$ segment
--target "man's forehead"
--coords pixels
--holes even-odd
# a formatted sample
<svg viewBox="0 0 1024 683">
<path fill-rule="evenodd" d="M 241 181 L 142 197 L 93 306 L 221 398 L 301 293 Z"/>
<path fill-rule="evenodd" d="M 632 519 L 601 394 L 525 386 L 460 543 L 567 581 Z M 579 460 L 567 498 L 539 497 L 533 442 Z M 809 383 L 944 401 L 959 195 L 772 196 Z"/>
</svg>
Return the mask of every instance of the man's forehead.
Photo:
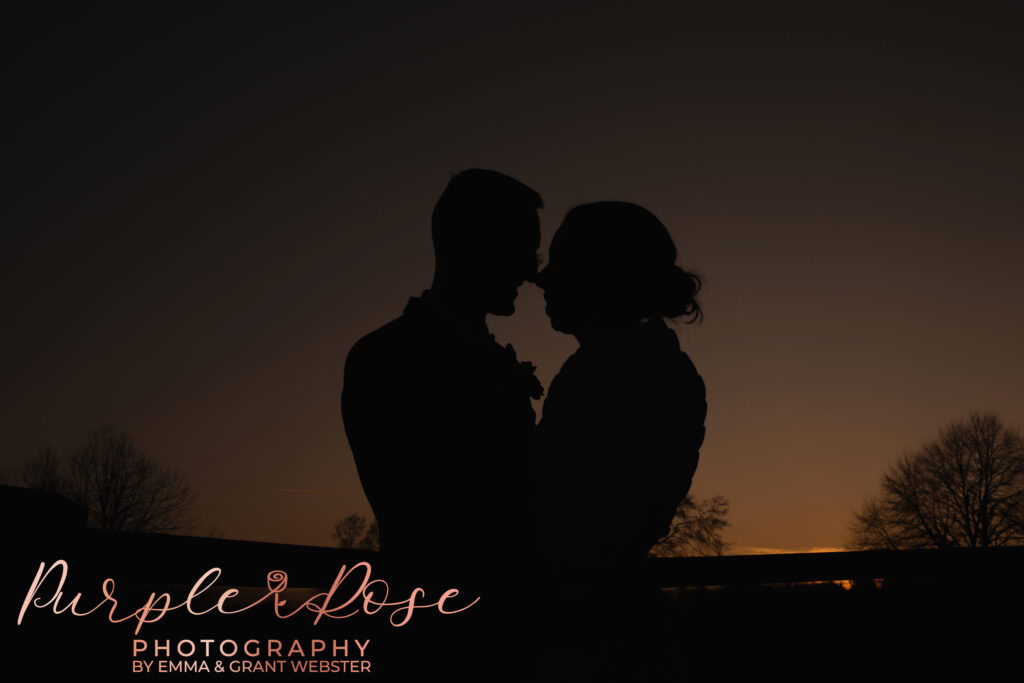
<svg viewBox="0 0 1024 683">
<path fill-rule="evenodd" d="M 503 215 L 496 221 L 495 230 L 503 239 L 512 240 L 523 243 L 540 241 L 540 220 L 536 210 L 527 211 L 511 212 Z"/>
</svg>

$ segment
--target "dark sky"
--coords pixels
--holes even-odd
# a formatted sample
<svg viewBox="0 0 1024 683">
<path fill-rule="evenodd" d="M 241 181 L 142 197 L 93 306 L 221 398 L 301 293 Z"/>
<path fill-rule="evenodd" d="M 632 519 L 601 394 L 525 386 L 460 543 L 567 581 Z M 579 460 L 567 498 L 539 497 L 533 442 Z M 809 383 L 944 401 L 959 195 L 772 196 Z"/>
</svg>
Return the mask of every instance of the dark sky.
<svg viewBox="0 0 1024 683">
<path fill-rule="evenodd" d="M 689 15 L 677 4 L 513 4 L 237 3 L 164 3 L 13 9 L 6 20 L 3 63 L 5 187 L 2 247 L 2 469 L 7 472 L 47 443 L 67 454 L 95 426 L 112 422 L 132 435 L 147 454 L 182 471 L 200 495 L 200 534 L 326 545 L 333 522 L 351 511 L 367 512 L 340 420 L 338 402 L 344 358 L 356 338 L 399 314 L 407 298 L 427 287 L 432 270 L 429 212 L 451 172 L 478 165 L 511 174 L 542 192 L 544 245 L 570 206 L 616 198 L 646 205 L 672 230 L 683 266 L 706 275 L 703 326 L 679 326 L 679 337 L 709 385 L 708 433 L 693 493 L 728 496 L 735 553 L 757 548 L 803 549 L 842 546 L 850 518 L 890 462 L 973 410 L 996 410 L 1010 425 L 1024 424 L 1024 269 L 1024 132 L 1020 17 L 972 10 L 962 15 L 849 15 L 758 10 Z M 492 329 L 549 381 L 576 342 L 547 328 L 540 291 L 525 284 L 513 319 L 492 320 Z"/>
</svg>

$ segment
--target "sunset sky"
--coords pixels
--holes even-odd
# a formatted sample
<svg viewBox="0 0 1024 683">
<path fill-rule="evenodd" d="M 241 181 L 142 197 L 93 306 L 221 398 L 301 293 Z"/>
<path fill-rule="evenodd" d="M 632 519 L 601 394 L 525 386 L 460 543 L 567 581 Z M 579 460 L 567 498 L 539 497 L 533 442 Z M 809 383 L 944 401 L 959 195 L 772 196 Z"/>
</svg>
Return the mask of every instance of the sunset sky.
<svg viewBox="0 0 1024 683">
<path fill-rule="evenodd" d="M 732 551 L 841 547 L 852 515 L 892 461 L 973 410 L 993 410 L 1011 425 L 1024 426 L 1024 98 L 1019 16 L 981 13 L 953 16 L 766 13 L 688 14 L 674 4 L 464 3 L 277 4 L 236 14 L 206 5 L 13 10 L 3 63 L 6 184 L 3 218 L 1 469 L 9 475 L 43 445 L 67 454 L 98 424 L 117 424 L 148 454 L 182 472 L 199 495 L 197 534 L 326 546 L 333 523 L 349 512 L 368 512 L 342 427 L 338 402 L 345 356 L 356 338 L 396 316 L 431 280 L 430 212 L 450 173 L 469 167 L 493 168 L 514 176 L 542 193 L 543 250 L 569 207 L 593 200 L 622 199 L 649 207 L 669 228 L 679 249 L 679 264 L 706 276 L 703 325 L 677 325 L 680 340 L 708 384 L 708 434 L 692 489 L 697 498 L 719 494 L 729 498 Z M 576 342 L 548 328 L 540 290 L 524 284 L 512 319 L 490 319 L 493 332 L 533 363 L 546 386 Z"/>
</svg>

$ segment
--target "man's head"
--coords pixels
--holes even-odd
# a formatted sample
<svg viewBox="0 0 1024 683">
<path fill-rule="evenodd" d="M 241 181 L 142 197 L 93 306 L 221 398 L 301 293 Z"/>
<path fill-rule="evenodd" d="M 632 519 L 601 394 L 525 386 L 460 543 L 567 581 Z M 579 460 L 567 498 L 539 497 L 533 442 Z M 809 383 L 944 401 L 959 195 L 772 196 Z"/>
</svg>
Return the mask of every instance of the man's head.
<svg viewBox="0 0 1024 683">
<path fill-rule="evenodd" d="M 466 303 L 484 312 L 499 315 L 512 315 L 519 285 L 536 276 L 540 235 L 538 211 L 543 205 L 540 195 L 529 187 L 506 175 L 486 169 L 470 169 L 454 175 L 434 208 L 432 219 L 432 234 L 435 253 L 435 286 L 442 284 Z"/>
</svg>

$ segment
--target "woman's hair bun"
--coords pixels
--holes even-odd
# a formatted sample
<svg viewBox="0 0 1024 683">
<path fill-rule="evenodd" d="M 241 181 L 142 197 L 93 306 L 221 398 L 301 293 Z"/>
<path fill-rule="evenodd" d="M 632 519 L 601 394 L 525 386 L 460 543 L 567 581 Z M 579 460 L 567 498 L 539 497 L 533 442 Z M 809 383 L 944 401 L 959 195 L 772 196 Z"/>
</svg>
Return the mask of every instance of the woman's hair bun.
<svg viewBox="0 0 1024 683">
<path fill-rule="evenodd" d="M 703 284 L 701 277 L 695 273 L 688 272 L 676 265 L 672 265 L 670 269 L 666 270 L 652 293 L 652 308 L 651 313 L 662 317 L 673 318 L 688 316 L 687 322 L 699 322 L 703 316 L 701 308 L 696 296 Z"/>
</svg>

